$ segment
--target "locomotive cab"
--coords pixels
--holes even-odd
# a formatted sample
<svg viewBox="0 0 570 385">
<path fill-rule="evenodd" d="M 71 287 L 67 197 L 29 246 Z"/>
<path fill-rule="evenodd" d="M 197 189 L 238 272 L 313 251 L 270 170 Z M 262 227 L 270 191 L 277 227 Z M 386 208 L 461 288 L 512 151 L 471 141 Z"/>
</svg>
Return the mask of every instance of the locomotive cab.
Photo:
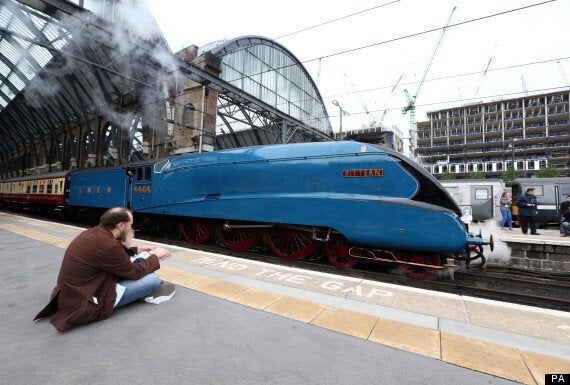
<svg viewBox="0 0 570 385">
<path fill-rule="evenodd" d="M 129 198 L 126 206 L 130 208 L 134 211 L 144 210 L 152 205 L 151 193 L 152 191 L 152 164 L 145 164 L 127 168 L 127 173 L 130 190 Z"/>
</svg>

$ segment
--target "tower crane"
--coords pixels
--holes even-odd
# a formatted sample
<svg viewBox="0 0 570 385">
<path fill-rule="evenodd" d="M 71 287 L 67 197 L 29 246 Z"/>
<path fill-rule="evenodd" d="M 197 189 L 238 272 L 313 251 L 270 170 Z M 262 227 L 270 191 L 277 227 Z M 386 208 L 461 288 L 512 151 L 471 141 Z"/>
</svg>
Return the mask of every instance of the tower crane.
<svg viewBox="0 0 570 385">
<path fill-rule="evenodd" d="M 372 127 L 374 125 L 374 121 L 371 117 L 370 111 L 368 109 L 358 90 L 356 90 L 356 88 L 354 84 L 349 78 L 348 74 L 344 72 L 344 76 L 347 83 L 348 83 L 352 90 L 356 95 L 369 121 L 369 125 Z"/>
<path fill-rule="evenodd" d="M 415 113 L 415 103 L 428 72 L 433 61 L 440 46 L 445 33 L 450 23 L 452 17 L 457 7 L 455 5 L 450 14 L 446 24 L 443 28 L 433 52 L 424 71 L 423 75 L 414 94 L 411 96 L 407 89 L 404 90 L 405 98 L 406 96 L 407 103 L 406 107 L 402 108 L 402 114 L 410 113 L 410 153 L 413 154 L 413 150 L 415 145 L 416 126 Z"/>
<path fill-rule="evenodd" d="M 521 75 L 521 82 L 522 86 L 525 96 L 528 96 L 528 92 L 525 80 L 524 81 L 524 76 Z"/>
<path fill-rule="evenodd" d="M 564 85 L 567 86 L 569 86 L 570 84 L 566 75 L 562 64 L 559 59 L 555 62 L 558 64 L 560 72 L 564 81 Z"/>
<path fill-rule="evenodd" d="M 403 78 L 405 73 L 405 72 L 400 75 L 400 76 L 397 81 L 392 88 L 389 95 L 387 97 L 384 101 L 384 105 L 386 105 L 389 99 L 393 96 L 394 92 Z M 388 109 L 384 109 L 383 113 L 379 119 L 378 125 L 381 126 L 386 115 Z M 409 68 L 410 63 L 407 67 Z"/>
<path fill-rule="evenodd" d="M 488 71 L 492 61 L 498 44 L 495 44 L 491 55 L 484 70 L 481 75 L 477 86 L 475 91 L 474 96 L 477 96 L 479 92 L 481 85 Z"/>
</svg>

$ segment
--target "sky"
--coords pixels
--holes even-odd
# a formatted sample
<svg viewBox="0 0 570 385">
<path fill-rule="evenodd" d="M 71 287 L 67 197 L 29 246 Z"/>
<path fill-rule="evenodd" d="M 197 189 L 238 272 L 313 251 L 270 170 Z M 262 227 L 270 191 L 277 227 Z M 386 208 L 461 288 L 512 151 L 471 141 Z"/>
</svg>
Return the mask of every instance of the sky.
<svg viewBox="0 0 570 385">
<path fill-rule="evenodd" d="M 311 1 L 291 0 L 283 2 L 219 0 L 213 3 L 182 0 L 146 0 L 171 48 L 175 52 L 192 44 L 199 46 L 218 40 L 250 35 L 258 35 L 275 40 L 287 48 L 301 61 L 317 84 L 330 116 L 334 132 L 339 128 L 339 109 L 331 103 L 335 98 L 350 115 L 343 116 L 343 130 L 362 128 L 385 114 L 382 125 L 396 125 L 406 135 L 410 125 L 409 115 L 402 115 L 401 110 L 407 103 L 404 90 L 416 96 L 416 121 L 427 120 L 426 112 L 486 101 L 544 93 L 570 88 L 570 0 L 431 0 L 403 0 Z M 427 73 L 425 82 L 418 87 L 450 15 L 451 20 Z"/>
</svg>

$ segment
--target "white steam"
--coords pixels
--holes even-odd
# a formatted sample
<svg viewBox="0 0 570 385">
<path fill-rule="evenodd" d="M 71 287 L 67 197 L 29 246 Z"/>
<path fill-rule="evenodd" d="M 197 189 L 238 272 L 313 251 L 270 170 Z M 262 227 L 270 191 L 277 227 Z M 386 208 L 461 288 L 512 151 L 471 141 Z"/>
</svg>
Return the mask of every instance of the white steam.
<svg viewBox="0 0 570 385">
<path fill-rule="evenodd" d="M 484 246 L 483 253 L 486 258 L 487 262 L 503 264 L 508 264 L 511 257 L 511 250 L 505 242 L 500 239 L 503 230 L 501 230 L 497 221 L 493 220 L 483 221 L 470 224 L 470 231 L 477 235 L 481 232 L 484 240 L 488 240 L 491 234 L 493 236 L 494 244 L 494 250 L 490 252 L 490 246 L 488 245 Z"/>
</svg>

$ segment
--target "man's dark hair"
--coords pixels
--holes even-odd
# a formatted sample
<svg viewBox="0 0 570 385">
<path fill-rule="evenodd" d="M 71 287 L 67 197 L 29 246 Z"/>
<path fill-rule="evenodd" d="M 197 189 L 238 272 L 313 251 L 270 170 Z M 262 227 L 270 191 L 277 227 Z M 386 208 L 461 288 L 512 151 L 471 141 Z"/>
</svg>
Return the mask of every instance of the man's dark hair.
<svg viewBox="0 0 570 385">
<path fill-rule="evenodd" d="M 130 218 L 129 213 L 131 213 L 131 210 L 121 207 L 116 207 L 107 210 L 100 218 L 100 225 L 109 230 L 114 229 L 118 223 L 125 222 L 129 222 Z"/>
<path fill-rule="evenodd" d="M 526 189 L 526 191 L 527 193 L 531 191 L 534 191 L 536 189 L 532 187 L 530 187 Z"/>
</svg>

